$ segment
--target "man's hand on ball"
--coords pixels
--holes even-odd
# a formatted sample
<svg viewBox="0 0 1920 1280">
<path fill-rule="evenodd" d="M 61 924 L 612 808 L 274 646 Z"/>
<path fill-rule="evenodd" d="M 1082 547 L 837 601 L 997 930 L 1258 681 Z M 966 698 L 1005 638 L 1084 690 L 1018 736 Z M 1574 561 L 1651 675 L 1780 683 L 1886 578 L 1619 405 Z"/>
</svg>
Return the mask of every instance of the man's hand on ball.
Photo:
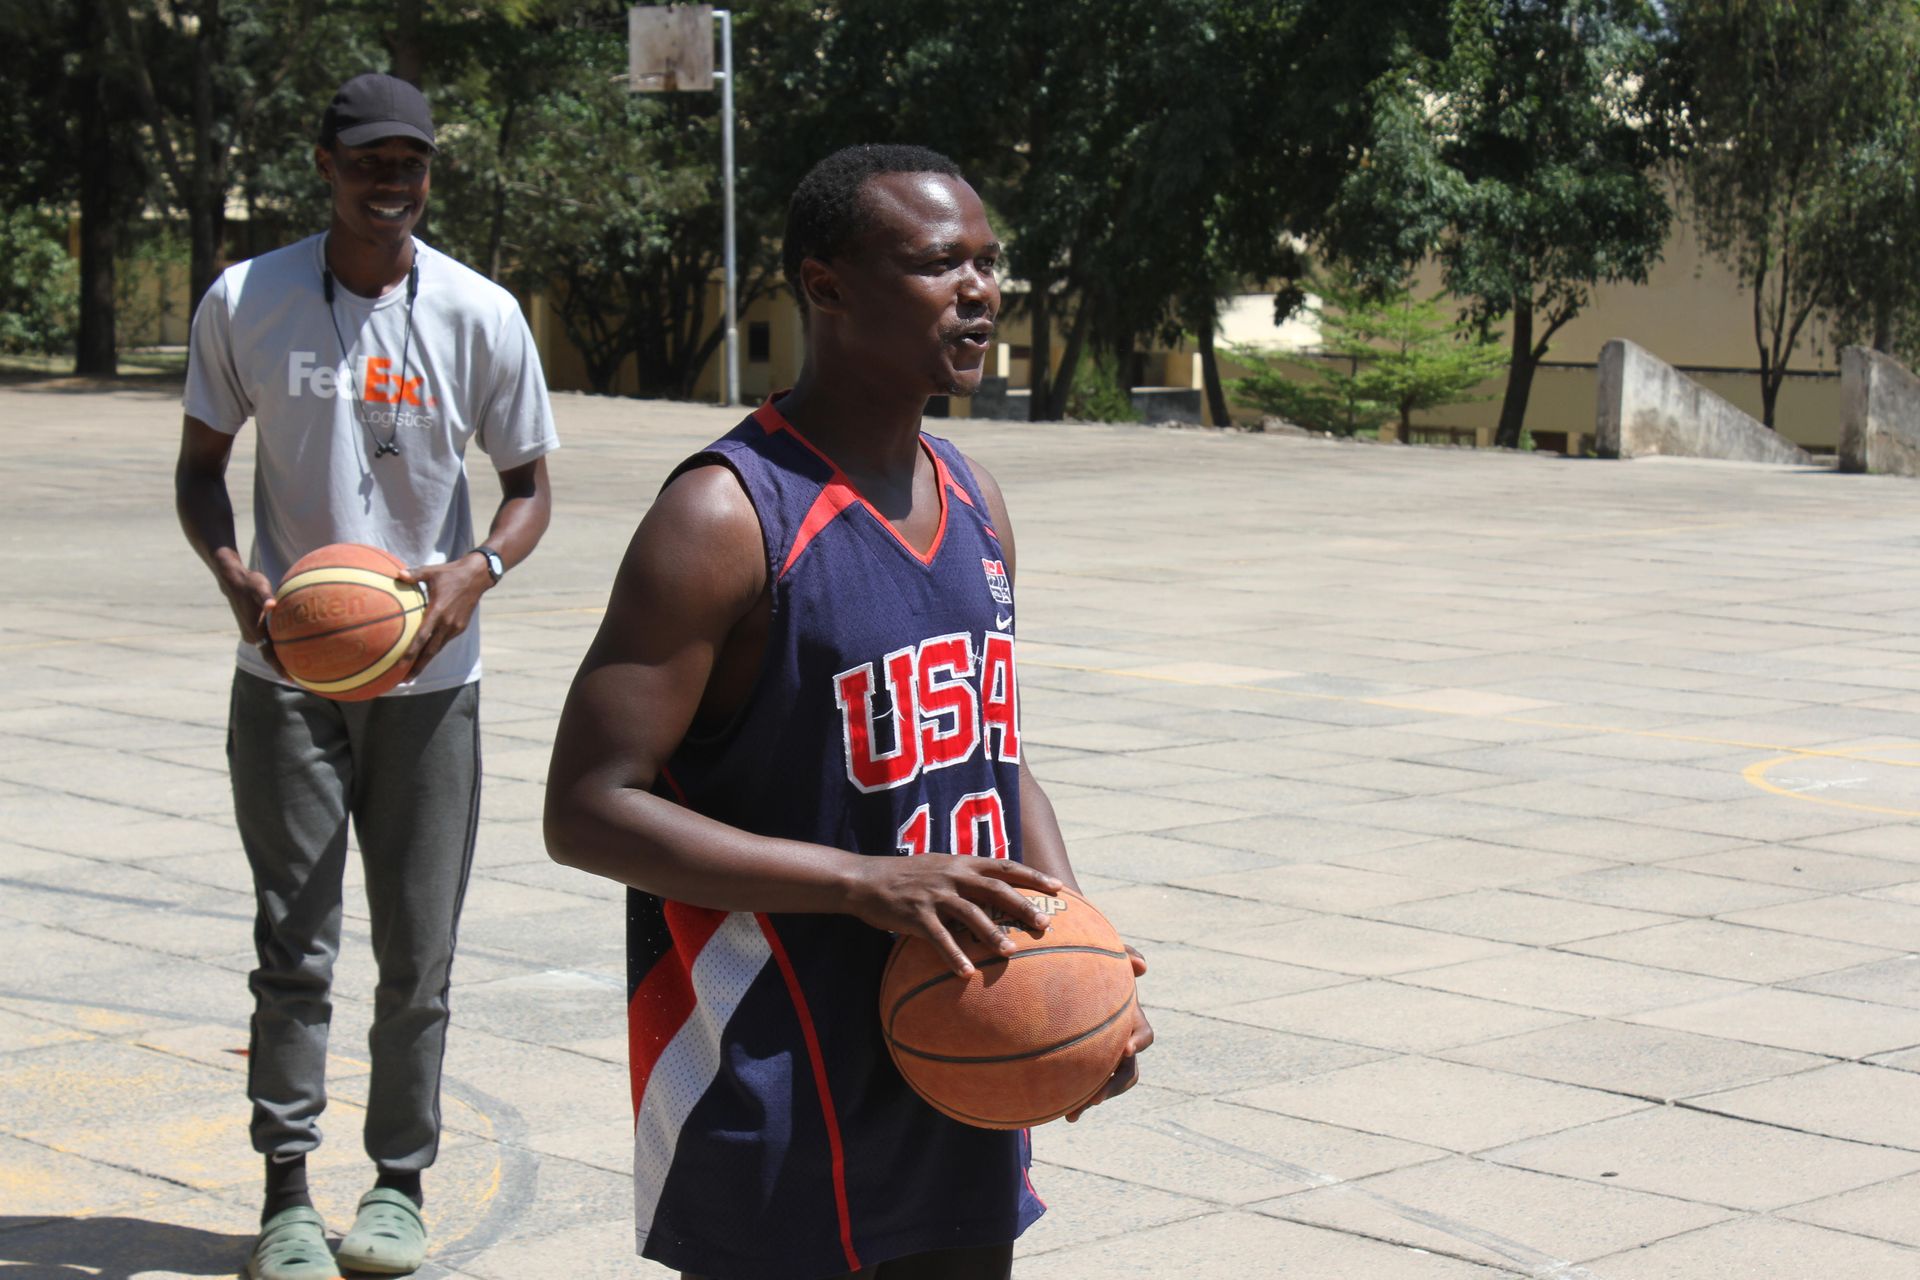
<svg viewBox="0 0 1920 1280">
<path fill-rule="evenodd" d="M 415 671 L 426 666 L 439 651 L 468 628 L 481 596 L 494 584 L 483 559 L 469 555 L 443 564 L 410 567 L 399 575 L 399 581 L 424 586 L 427 602 L 420 626 L 403 660 Z"/>
<path fill-rule="evenodd" d="M 1040 933 L 1049 928 L 1050 918 L 1019 890 L 1024 889 L 1051 894 L 1061 890 L 1062 881 L 1017 861 L 961 855 L 930 854 L 913 856 L 859 858 L 845 909 L 870 925 L 891 932 L 919 936 L 934 945 L 958 976 L 967 977 L 975 968 L 955 934 L 956 929 L 971 933 L 982 943 L 1004 953 L 1016 947 L 993 918 L 997 915 Z"/>
<path fill-rule="evenodd" d="M 284 677 L 285 671 L 273 648 L 268 626 L 268 616 L 277 603 L 273 584 L 264 574 L 246 567 L 235 553 L 217 557 L 217 582 L 232 611 L 243 641 L 256 647 L 264 660 Z"/>
</svg>

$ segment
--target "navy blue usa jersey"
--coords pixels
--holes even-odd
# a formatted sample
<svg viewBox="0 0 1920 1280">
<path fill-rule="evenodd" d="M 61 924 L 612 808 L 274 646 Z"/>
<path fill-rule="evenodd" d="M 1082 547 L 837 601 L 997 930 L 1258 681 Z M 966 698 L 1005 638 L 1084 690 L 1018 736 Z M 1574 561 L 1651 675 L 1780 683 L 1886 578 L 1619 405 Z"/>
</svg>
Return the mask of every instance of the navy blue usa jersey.
<svg viewBox="0 0 1920 1280">
<path fill-rule="evenodd" d="M 877 988 L 892 937 L 848 915 L 724 912 L 695 908 L 634 891 L 629 895 L 629 1037 L 634 1104 L 637 1229 L 640 1252 L 669 1266 L 731 1280 L 796 1280 L 834 1276 L 906 1254 L 1013 1240 L 1044 1211 L 1028 1180 L 1028 1134 L 968 1128 L 939 1114 L 913 1095 L 891 1062 L 880 1034 Z M 773 604 L 763 666 L 749 702 L 723 730 L 682 742 L 661 775 L 660 790 L 707 816 L 751 832 L 879 856 L 943 853 L 1019 858 L 1019 735 L 1012 593 L 985 499 L 960 453 L 947 441 L 921 436 L 937 475 L 941 519 L 928 552 L 912 549 L 830 461 L 786 423 L 771 401 L 679 470 L 718 462 L 734 471 L 756 510 L 764 537 Z"/>
</svg>

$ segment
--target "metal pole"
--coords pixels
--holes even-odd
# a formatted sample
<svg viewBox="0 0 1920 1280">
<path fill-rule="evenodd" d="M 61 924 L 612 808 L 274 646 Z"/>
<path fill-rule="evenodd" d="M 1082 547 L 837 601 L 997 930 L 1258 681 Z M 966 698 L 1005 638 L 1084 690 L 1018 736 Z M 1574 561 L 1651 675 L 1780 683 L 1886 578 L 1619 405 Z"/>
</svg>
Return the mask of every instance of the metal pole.
<svg viewBox="0 0 1920 1280">
<path fill-rule="evenodd" d="M 731 10 L 717 9 L 714 14 L 720 24 L 722 64 L 722 159 L 724 175 L 724 224 L 725 352 L 725 405 L 737 405 L 740 401 L 740 374 L 738 337 L 734 167 L 734 122 Z"/>
</svg>

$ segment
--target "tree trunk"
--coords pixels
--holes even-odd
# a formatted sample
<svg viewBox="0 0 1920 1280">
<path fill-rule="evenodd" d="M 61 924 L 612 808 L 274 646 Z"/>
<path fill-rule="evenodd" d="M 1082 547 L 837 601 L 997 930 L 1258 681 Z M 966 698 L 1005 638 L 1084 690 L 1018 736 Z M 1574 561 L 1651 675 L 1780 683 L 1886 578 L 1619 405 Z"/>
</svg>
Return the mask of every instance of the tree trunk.
<svg viewBox="0 0 1920 1280">
<path fill-rule="evenodd" d="M 503 266 L 504 225 L 507 206 L 507 186 L 504 176 L 507 156 L 511 141 L 512 129 L 518 104 L 515 99 L 509 102 L 503 114 L 496 141 L 496 158 L 498 165 L 494 185 L 492 214 L 490 219 L 488 253 L 489 277 L 496 282 L 500 282 Z"/>
<path fill-rule="evenodd" d="M 1497 447 L 1516 449 L 1520 446 L 1533 376 L 1538 363 L 1533 342 L 1533 306 L 1531 298 L 1517 298 L 1512 311 L 1511 363 L 1494 442 Z"/>
<path fill-rule="evenodd" d="M 90 39 L 84 29 L 78 33 L 77 45 L 82 51 L 82 69 L 74 85 L 79 115 L 79 155 L 80 289 L 75 374 L 112 377 L 117 371 L 115 268 L 115 166 L 101 62 L 104 27 Z"/>
<path fill-rule="evenodd" d="M 226 151 L 223 140 L 216 138 L 216 108 L 214 100 L 213 69 L 224 50 L 223 21 L 217 0 L 206 0 L 193 41 L 192 94 L 194 134 L 188 176 L 189 191 L 182 193 L 189 217 L 191 305 L 196 306 L 218 274 L 226 194 Z"/>
<path fill-rule="evenodd" d="M 1064 417 L 1074 381 L 1082 356 L 1091 319 L 1092 308 L 1083 298 L 1063 351 L 1058 377 L 1054 379 L 1049 406 L 1048 420 L 1059 420 Z"/>
<path fill-rule="evenodd" d="M 1762 371 L 1762 388 L 1763 424 L 1770 429 L 1775 428 L 1775 420 L 1778 395 L 1784 376 L 1784 369 L 1770 369 Z"/>
<path fill-rule="evenodd" d="M 394 11 L 394 28 L 390 39 L 391 75 L 421 87 L 424 61 L 420 43 L 420 28 L 422 13 L 422 0 L 397 0 Z"/>
<path fill-rule="evenodd" d="M 1233 424 L 1225 395 L 1217 358 L 1215 324 L 1210 317 L 1202 326 L 1198 335 L 1205 397 L 1209 414 L 1215 427 L 1225 428 Z"/>
<path fill-rule="evenodd" d="M 1048 280 L 1035 280 L 1030 298 L 1030 342 L 1029 421 L 1047 421 L 1052 400 L 1051 381 L 1052 321 Z"/>
<path fill-rule="evenodd" d="M 190 250 L 190 307 L 196 307 L 218 275 L 219 246 L 213 208 L 209 202 L 210 193 L 203 189 L 194 192 L 188 207 Z"/>
</svg>

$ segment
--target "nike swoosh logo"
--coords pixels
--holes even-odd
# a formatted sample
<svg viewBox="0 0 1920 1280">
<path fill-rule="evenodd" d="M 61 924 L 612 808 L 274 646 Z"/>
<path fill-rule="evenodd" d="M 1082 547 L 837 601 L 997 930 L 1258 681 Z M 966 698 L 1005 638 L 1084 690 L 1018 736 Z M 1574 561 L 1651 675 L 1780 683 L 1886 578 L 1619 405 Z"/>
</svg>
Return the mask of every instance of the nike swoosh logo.
<svg viewBox="0 0 1920 1280">
<path fill-rule="evenodd" d="M 1003 631 L 1011 629 L 1013 618 L 1009 615 L 997 615 L 995 620 L 997 628 Z"/>
</svg>

